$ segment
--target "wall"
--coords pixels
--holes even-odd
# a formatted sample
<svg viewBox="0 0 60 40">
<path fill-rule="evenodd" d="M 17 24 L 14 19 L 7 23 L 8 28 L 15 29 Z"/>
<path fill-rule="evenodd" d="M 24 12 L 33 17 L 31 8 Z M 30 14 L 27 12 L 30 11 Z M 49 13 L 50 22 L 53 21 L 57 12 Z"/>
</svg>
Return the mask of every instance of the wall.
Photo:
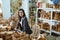
<svg viewBox="0 0 60 40">
<path fill-rule="evenodd" d="M 10 0 L 2 0 L 2 7 L 3 17 L 4 19 L 8 19 L 11 15 L 10 14 Z"/>
<path fill-rule="evenodd" d="M 25 12 L 27 18 L 29 18 L 29 0 L 22 0 L 22 7 L 20 8 L 23 8 Z"/>
</svg>

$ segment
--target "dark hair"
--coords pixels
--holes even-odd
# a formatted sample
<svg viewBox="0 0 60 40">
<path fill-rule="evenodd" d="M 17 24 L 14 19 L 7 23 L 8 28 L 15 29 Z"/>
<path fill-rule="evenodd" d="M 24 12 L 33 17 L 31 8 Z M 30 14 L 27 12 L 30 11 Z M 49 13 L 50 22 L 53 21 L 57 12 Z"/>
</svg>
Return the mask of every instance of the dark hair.
<svg viewBox="0 0 60 40">
<path fill-rule="evenodd" d="M 19 15 L 19 11 L 22 11 L 23 13 L 23 17 L 26 17 L 25 13 L 23 9 L 19 9 L 18 12 L 19 21 L 21 21 L 21 17 Z"/>
<path fill-rule="evenodd" d="M 42 9 L 39 9 L 38 11 L 38 17 L 40 17 L 40 13 L 39 12 L 41 12 Z"/>
</svg>

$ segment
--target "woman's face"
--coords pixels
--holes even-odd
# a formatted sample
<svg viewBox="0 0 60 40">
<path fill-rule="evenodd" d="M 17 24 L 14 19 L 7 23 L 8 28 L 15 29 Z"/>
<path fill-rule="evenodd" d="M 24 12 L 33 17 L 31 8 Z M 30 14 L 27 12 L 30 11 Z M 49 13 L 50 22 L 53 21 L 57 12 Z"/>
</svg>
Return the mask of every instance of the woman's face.
<svg viewBox="0 0 60 40">
<path fill-rule="evenodd" d="M 19 16 L 22 17 L 24 16 L 22 15 L 24 15 L 22 10 L 20 11 L 19 12 Z"/>
</svg>

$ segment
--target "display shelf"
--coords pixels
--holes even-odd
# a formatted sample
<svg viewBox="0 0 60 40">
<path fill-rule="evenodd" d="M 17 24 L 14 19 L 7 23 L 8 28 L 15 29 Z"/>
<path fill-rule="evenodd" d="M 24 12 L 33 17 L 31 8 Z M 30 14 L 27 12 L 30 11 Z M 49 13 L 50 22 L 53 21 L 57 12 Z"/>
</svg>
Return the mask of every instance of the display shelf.
<svg viewBox="0 0 60 40">
<path fill-rule="evenodd" d="M 52 22 L 60 22 L 59 20 L 52 20 Z"/>
<path fill-rule="evenodd" d="M 53 9 L 51 8 L 37 8 L 37 10 L 40 9 L 42 9 L 46 11 L 51 11 Z"/>
<path fill-rule="evenodd" d="M 56 30 L 50 30 L 53 32 L 57 34 L 60 34 L 60 32 L 54 31 Z"/>
<path fill-rule="evenodd" d="M 38 18 L 38 20 L 41 20 L 45 23 L 47 23 L 51 25 L 51 22 L 50 24 L 51 20 L 52 19 L 48 20 L 50 19 L 41 18 Z"/>
<path fill-rule="evenodd" d="M 56 11 L 60 12 L 60 10 L 58 9 L 52 9 L 52 11 Z"/>
<path fill-rule="evenodd" d="M 42 20 L 44 22 L 50 24 L 50 25 L 54 25 L 54 22 L 56 22 L 57 20 L 56 21 L 50 19 L 50 20 L 49 19 L 45 19 L 45 18 L 38 18 L 39 21 L 41 21 Z M 58 22 L 60 22 L 59 20 Z M 53 23 L 51 24 L 51 23 Z"/>
<path fill-rule="evenodd" d="M 45 32 L 50 33 L 50 31 L 43 29 L 39 29 Z"/>
<path fill-rule="evenodd" d="M 52 20 L 40 17 L 39 19 L 38 17 L 39 20 L 50 21 Z"/>
<path fill-rule="evenodd" d="M 56 21 L 58 24 L 60 21 L 60 20 L 57 20 L 53 19 L 53 13 L 54 11 L 59 12 L 60 12 L 60 10 L 56 9 L 49 8 L 37 8 L 37 10 L 38 12 L 38 9 L 41 9 L 48 12 L 49 11 L 51 11 L 51 15 L 50 13 L 51 18 L 49 19 L 44 18 L 40 17 L 40 18 L 37 17 L 37 13 L 36 14 L 36 19 L 38 23 L 38 20 L 41 20 L 47 23 L 49 23 L 50 27 L 50 31 L 44 29 L 40 29 L 40 30 L 50 33 L 51 36 L 52 32 L 58 34 L 60 34 L 60 32 L 53 30 L 52 29 L 52 25 L 54 25 Z M 55 14 L 55 13 L 54 12 L 54 14 Z"/>
</svg>

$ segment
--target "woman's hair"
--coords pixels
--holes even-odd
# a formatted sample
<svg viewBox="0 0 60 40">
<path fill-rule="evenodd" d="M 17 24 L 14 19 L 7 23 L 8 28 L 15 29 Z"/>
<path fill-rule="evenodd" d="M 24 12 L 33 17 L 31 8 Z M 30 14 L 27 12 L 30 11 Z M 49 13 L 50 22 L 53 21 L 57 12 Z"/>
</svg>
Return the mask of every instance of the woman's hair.
<svg viewBox="0 0 60 40">
<path fill-rule="evenodd" d="M 20 17 L 19 12 L 20 11 L 24 12 L 23 13 L 23 17 L 26 17 L 25 13 L 23 9 L 19 9 L 18 12 L 18 14 L 19 20 L 20 22 L 22 17 Z"/>
</svg>

